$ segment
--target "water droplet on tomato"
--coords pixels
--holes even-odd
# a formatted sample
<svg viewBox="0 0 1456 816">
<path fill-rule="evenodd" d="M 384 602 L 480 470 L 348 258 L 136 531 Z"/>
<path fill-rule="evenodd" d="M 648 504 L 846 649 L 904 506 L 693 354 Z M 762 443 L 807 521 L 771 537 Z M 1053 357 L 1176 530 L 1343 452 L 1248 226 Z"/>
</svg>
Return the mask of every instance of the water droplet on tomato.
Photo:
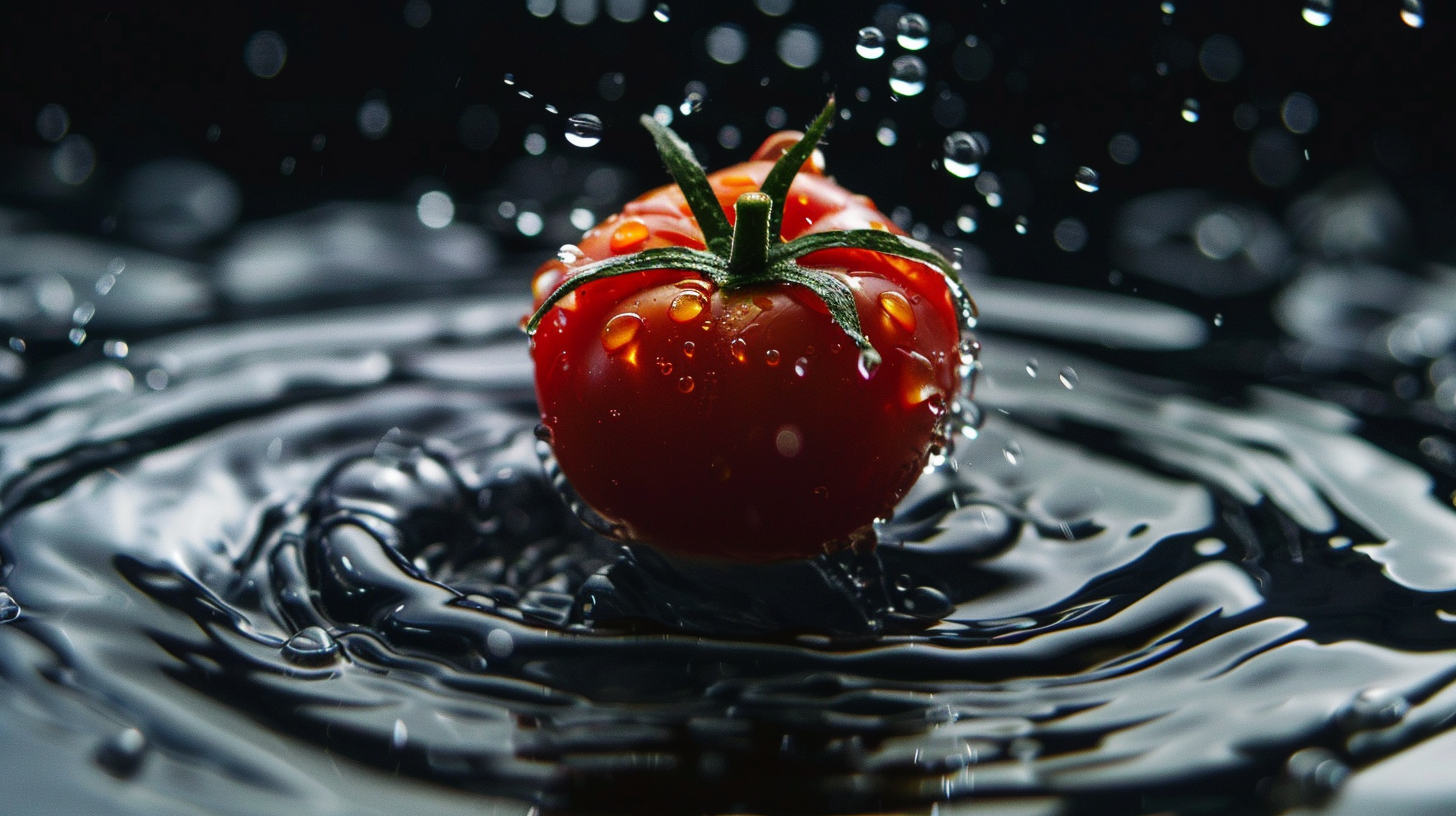
<svg viewBox="0 0 1456 816">
<path fill-rule="evenodd" d="M 823 499 L 827 499 L 829 495 L 829 491 L 827 487 L 823 486 L 816 486 L 812 492 L 815 497 Z"/>
<path fill-rule="evenodd" d="M 734 338 L 729 345 L 731 354 L 737 362 L 745 362 L 747 357 L 747 342 L 741 338 Z"/>
<path fill-rule="evenodd" d="M 605 324 L 602 335 L 602 343 L 605 350 L 610 353 L 615 353 L 627 345 L 634 339 L 644 323 L 643 319 L 635 313 L 621 313 L 614 316 Z"/>
<path fill-rule="evenodd" d="M 683 343 L 682 350 L 685 357 L 692 358 L 694 355 L 696 347 L 694 341 L 687 341 Z"/>
<path fill-rule="evenodd" d="M 794 368 L 794 373 L 799 377 L 803 377 L 806 375 L 809 361 L 806 357 L 800 357 L 795 361 Z"/>
<path fill-rule="evenodd" d="M 683 393 L 691 393 L 695 387 L 695 382 L 693 377 L 689 376 L 684 376 L 678 380 L 677 385 L 678 390 Z"/>
<path fill-rule="evenodd" d="M 702 314 L 707 305 L 706 297 L 700 292 L 694 289 L 690 289 L 682 292 L 673 298 L 668 309 L 668 314 L 673 321 L 683 323 L 693 320 Z"/>
<path fill-rule="evenodd" d="M 893 322 L 906 332 L 914 332 L 917 324 L 916 318 L 912 307 L 904 295 L 897 291 L 891 290 L 880 293 L 878 297 L 879 306 Z"/>
<path fill-rule="evenodd" d="M 936 383 L 934 367 L 930 360 L 917 352 L 910 352 L 903 370 L 902 398 L 906 406 L 916 406 L 926 402 L 937 396 L 944 397 L 943 392 Z"/>
<path fill-rule="evenodd" d="M 753 298 L 753 302 L 755 306 L 764 311 L 770 310 L 774 307 L 773 300 L 769 297 L 760 295 Z"/>
<path fill-rule="evenodd" d="M 625 221 L 615 229 L 609 241 L 610 250 L 615 254 L 623 254 L 636 251 L 642 248 L 649 235 L 649 231 L 645 224 L 637 221 Z"/>
<path fill-rule="evenodd" d="M 770 366 L 774 366 L 778 365 L 781 356 L 779 351 L 775 349 L 770 349 L 765 352 L 765 362 Z"/>
<path fill-rule="evenodd" d="M 660 357 L 655 361 L 662 375 L 666 376 L 671 374 L 673 370 L 673 364 L 663 358 Z"/>
</svg>

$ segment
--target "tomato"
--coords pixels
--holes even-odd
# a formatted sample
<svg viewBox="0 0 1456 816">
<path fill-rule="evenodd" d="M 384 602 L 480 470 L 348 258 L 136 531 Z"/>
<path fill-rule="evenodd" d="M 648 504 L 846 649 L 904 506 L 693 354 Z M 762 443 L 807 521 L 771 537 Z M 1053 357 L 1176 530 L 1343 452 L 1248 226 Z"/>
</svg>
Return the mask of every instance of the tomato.
<svg viewBox="0 0 1456 816">
<path fill-rule="evenodd" d="M 643 117 L 678 183 L 648 192 L 585 234 L 576 251 L 542 265 L 534 279 L 537 311 L 529 323 L 541 420 L 561 471 L 582 500 L 629 537 L 676 554 L 758 562 L 809 557 L 844 545 L 877 517 L 886 516 L 917 479 L 944 434 L 972 352 L 961 340 L 973 321 L 973 308 L 941 255 L 902 234 L 866 197 L 853 194 L 826 178 L 814 146 L 832 118 L 833 100 L 806 134 L 776 133 L 749 161 L 706 176 L 673 133 Z"/>
</svg>

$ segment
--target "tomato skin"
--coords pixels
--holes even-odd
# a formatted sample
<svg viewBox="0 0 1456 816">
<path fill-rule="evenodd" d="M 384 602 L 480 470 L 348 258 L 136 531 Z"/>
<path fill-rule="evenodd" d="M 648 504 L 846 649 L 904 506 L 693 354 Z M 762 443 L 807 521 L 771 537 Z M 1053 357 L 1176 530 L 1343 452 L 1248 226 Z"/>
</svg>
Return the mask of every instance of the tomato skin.
<svg viewBox="0 0 1456 816">
<path fill-rule="evenodd" d="M 940 275 L 909 261 L 858 248 L 819 251 L 800 260 L 806 266 L 833 269 L 853 290 L 862 329 L 884 359 L 872 372 L 863 371 L 858 350 L 815 294 L 794 284 L 774 283 L 723 290 L 694 271 L 652 270 L 595 281 L 566 296 L 546 314 L 533 337 L 537 398 L 558 464 L 580 497 L 633 538 L 677 554 L 758 562 L 813 557 L 892 509 L 919 476 L 959 388 L 958 324 L 947 287 Z M 570 267 L 655 246 L 704 246 L 680 191 L 672 185 L 649 192 L 585 235 L 579 246 L 584 256 Z M 810 169 L 797 175 L 786 200 L 783 237 L 833 229 L 895 229 L 867 198 L 852 194 Z M 731 222 L 737 195 L 757 189 L 773 163 L 756 159 L 708 177 Z M 559 259 L 541 266 L 534 287 L 538 305 L 571 271 Z"/>
</svg>

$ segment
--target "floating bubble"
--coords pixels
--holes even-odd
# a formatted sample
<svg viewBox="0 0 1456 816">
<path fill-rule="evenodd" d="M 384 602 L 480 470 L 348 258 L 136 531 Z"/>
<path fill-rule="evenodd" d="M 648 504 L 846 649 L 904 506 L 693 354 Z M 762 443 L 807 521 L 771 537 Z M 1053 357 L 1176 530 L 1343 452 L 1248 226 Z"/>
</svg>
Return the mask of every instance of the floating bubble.
<svg viewBox="0 0 1456 816">
<path fill-rule="evenodd" d="M 792 68 L 803 69 L 814 65 L 819 61 L 821 50 L 820 36 L 815 29 L 804 25 L 789 25 L 779 36 L 776 46 L 776 52 L 782 62 Z"/>
<path fill-rule="evenodd" d="M 434 190 L 424 193 L 418 200 L 416 209 L 418 218 L 424 226 L 434 229 L 441 229 L 452 223 L 455 215 L 455 206 L 451 197 L 443 191 Z"/>
<path fill-rule="evenodd" d="M 1078 252 L 1084 248 L 1088 239 L 1088 229 L 1080 219 L 1068 217 L 1060 220 L 1053 228 L 1053 239 L 1059 248 L 1067 252 Z"/>
<path fill-rule="evenodd" d="M 927 72 L 925 63 L 918 57 L 910 55 L 905 55 L 895 59 L 890 66 L 889 85 L 894 92 L 902 96 L 915 96 L 922 92 L 925 87 Z"/>
<path fill-rule="evenodd" d="M 74 186 L 82 184 L 90 178 L 96 166 L 96 154 L 91 142 L 86 137 L 74 134 L 64 137 L 54 148 L 51 155 L 51 169 L 56 178 L 63 183 Z"/>
<path fill-rule="evenodd" d="M 715 62 L 727 65 L 736 64 L 744 58 L 747 52 L 748 44 L 747 32 L 738 25 L 726 23 L 714 26 L 708 31 L 705 41 L 706 52 Z"/>
<path fill-rule="evenodd" d="M 1319 115 L 1317 103 L 1308 95 L 1300 92 L 1295 92 L 1288 95 L 1282 102 L 1280 110 L 1281 118 L 1287 129 L 1293 133 L 1302 134 L 1310 132 L 1318 122 Z"/>
<path fill-rule="evenodd" d="M 44 140 L 54 143 L 59 141 L 66 136 L 69 131 L 71 123 L 69 115 L 64 107 L 56 103 L 50 103 L 43 106 L 37 114 L 35 125 L 37 133 Z"/>
<path fill-rule="evenodd" d="M 1181 116 L 1186 122 L 1193 123 L 1199 120 L 1201 106 L 1197 99 L 1192 98 L 1188 98 L 1184 100 L 1181 110 Z"/>
<path fill-rule="evenodd" d="M 334 661 L 340 655 L 340 646 L 333 636 L 326 630 L 318 626 L 308 626 L 288 639 L 282 647 L 282 654 L 288 661 L 301 665 L 315 666 L 327 664 Z"/>
<path fill-rule="evenodd" d="M 977 175 L 980 171 L 980 163 L 986 155 L 986 142 L 980 134 L 972 134 L 962 131 L 956 131 L 946 137 L 943 144 L 943 163 L 947 172 L 959 178 L 967 178 Z"/>
<path fill-rule="evenodd" d="M 568 118 L 565 134 L 566 140 L 571 144 L 578 147 L 586 148 L 594 146 L 602 140 L 603 124 L 600 118 L 590 113 L 579 113 Z"/>
<path fill-rule="evenodd" d="M 1423 0 L 1402 0 L 1402 9 L 1400 15 L 1401 19 L 1407 26 L 1418 29 L 1423 27 L 1424 23 L 1424 5 Z"/>
<path fill-rule="evenodd" d="M 878 59 L 885 53 L 886 36 L 878 27 L 868 26 L 859 30 L 856 45 L 856 51 L 858 55 L 866 59 Z"/>
<path fill-rule="evenodd" d="M 900 17 L 897 23 L 897 41 L 901 47 L 912 51 L 924 49 L 929 43 L 930 24 L 924 16 L 917 13 L 906 13 Z"/>
<path fill-rule="evenodd" d="M 391 125 L 392 117 L 391 109 L 383 99 L 367 99 L 358 110 L 356 118 L 357 125 L 362 135 L 367 139 L 376 140 L 384 138 L 387 134 Z"/>
<path fill-rule="evenodd" d="M 1038 145 L 1043 145 L 1047 143 L 1048 128 L 1043 124 L 1035 124 L 1032 129 L 1032 141 Z"/>
<path fill-rule="evenodd" d="M 1311 25 L 1318 27 L 1328 26 L 1332 19 L 1334 0 L 1306 0 L 1300 16 Z"/>
<path fill-rule="evenodd" d="M 1098 173 L 1090 167 L 1084 166 L 1079 166 L 1074 174 L 1074 183 L 1081 190 L 1088 193 L 1097 192 L 1100 188 L 1100 177 Z"/>
<path fill-rule="evenodd" d="M 1133 163 L 1140 157 L 1141 147 L 1139 141 L 1129 133 L 1117 133 L 1109 140 L 1108 151 L 1111 158 L 1120 165 L 1128 165 Z"/>
<path fill-rule="evenodd" d="M 432 8 L 428 0 L 408 0 L 403 9 L 403 16 L 406 22 L 410 27 L 418 29 L 428 24 L 432 16 Z"/>
<path fill-rule="evenodd" d="M 898 141 L 898 135 L 895 124 L 892 120 L 886 119 L 881 121 L 876 131 L 876 140 L 882 145 L 887 147 L 892 146 Z"/>
<path fill-rule="evenodd" d="M 287 53 L 286 43 L 276 31 L 264 30 L 255 33 L 249 38 L 244 48 L 244 62 L 250 73 L 259 78 L 272 78 L 280 73 L 286 61 Z"/>
</svg>

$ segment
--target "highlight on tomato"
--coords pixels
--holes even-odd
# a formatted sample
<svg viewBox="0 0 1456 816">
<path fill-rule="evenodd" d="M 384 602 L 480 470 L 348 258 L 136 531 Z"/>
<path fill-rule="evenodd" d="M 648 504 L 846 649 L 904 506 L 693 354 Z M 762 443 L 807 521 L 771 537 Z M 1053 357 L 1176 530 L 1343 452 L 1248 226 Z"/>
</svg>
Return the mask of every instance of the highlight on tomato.
<svg viewBox="0 0 1456 816">
<path fill-rule="evenodd" d="M 707 175 L 678 135 L 649 117 L 642 117 L 675 183 L 646 193 L 587 232 L 577 247 L 540 267 L 533 281 L 536 309 L 527 321 L 544 437 L 574 492 L 624 536 L 677 555 L 757 562 L 806 558 L 860 541 L 875 518 L 888 515 L 944 444 L 974 361 L 974 306 L 946 257 L 905 235 L 868 200 L 826 178 L 817 144 L 835 116 L 833 98 L 805 132 L 773 134 L 748 161 Z"/>
</svg>

